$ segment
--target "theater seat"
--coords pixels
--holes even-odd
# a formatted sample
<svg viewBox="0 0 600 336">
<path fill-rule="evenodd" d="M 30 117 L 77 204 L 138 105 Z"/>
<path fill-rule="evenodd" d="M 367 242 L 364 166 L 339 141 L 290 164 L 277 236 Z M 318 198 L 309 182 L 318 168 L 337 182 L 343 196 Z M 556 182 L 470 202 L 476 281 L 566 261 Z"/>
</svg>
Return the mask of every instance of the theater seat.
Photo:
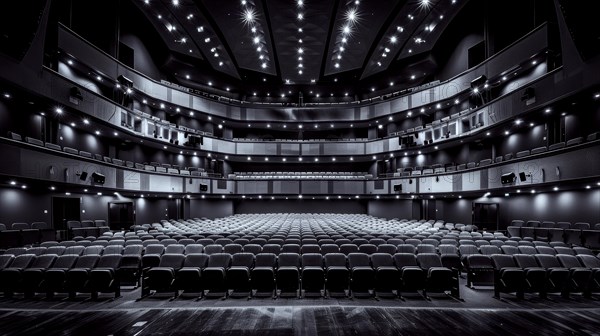
<svg viewBox="0 0 600 336">
<path fill-rule="evenodd" d="M 325 281 L 325 272 L 323 268 L 323 256 L 319 253 L 307 253 L 302 255 L 301 287 L 304 292 L 304 296 L 308 297 L 315 296 L 320 297 L 324 289 Z"/>
<path fill-rule="evenodd" d="M 511 255 L 496 254 L 491 256 L 492 261 L 494 268 L 494 297 L 500 298 L 500 293 L 516 293 L 517 298 L 523 298 L 526 282 L 525 271 L 519 266 Z"/>
<path fill-rule="evenodd" d="M 227 270 L 226 276 L 227 282 L 227 288 L 232 290 L 231 297 L 249 297 L 251 293 L 250 278 L 250 271 L 254 264 L 255 255 L 251 253 L 237 253 L 232 256 L 231 265 Z"/>
<path fill-rule="evenodd" d="M 297 297 L 297 292 L 299 288 L 299 278 L 300 274 L 299 270 L 300 264 L 300 257 L 298 253 L 281 253 L 278 257 L 277 282 L 277 287 L 280 292 L 280 296 L 289 297 Z"/>
<path fill-rule="evenodd" d="M 227 297 L 227 281 L 226 272 L 230 265 L 232 257 L 227 253 L 216 253 L 211 255 L 210 253 L 207 267 L 203 270 L 202 277 L 204 286 L 207 291 L 206 296 L 209 297 Z"/>
<path fill-rule="evenodd" d="M 426 278 L 424 295 L 428 298 L 428 293 L 440 293 L 451 292 L 454 296 L 459 297 L 458 292 L 458 276 L 454 276 L 452 270 L 442 266 L 440 257 L 436 254 L 432 253 L 417 254 L 417 261 L 419 265 L 426 273 Z"/>
<path fill-rule="evenodd" d="M 150 268 L 145 274 L 142 280 L 142 292 L 141 290 L 142 297 L 149 295 L 150 291 L 154 290 L 157 292 L 173 292 L 173 297 L 178 297 L 178 292 L 174 285 L 176 272 L 182 267 L 185 259 L 184 254 L 163 254 L 160 259 L 160 262 L 158 266 Z"/>
<path fill-rule="evenodd" d="M 371 260 L 372 266 L 375 271 L 375 293 L 379 296 L 394 296 L 393 291 L 399 289 L 400 279 L 400 272 L 394 264 L 394 261 L 392 255 L 388 253 L 376 253 L 371 256 Z"/>
<path fill-rule="evenodd" d="M 349 288 L 349 271 L 347 267 L 346 255 L 342 253 L 327 253 L 324 258 L 326 274 L 326 289 L 328 296 L 337 297 L 345 297 L 346 295 L 345 291 Z"/>
<path fill-rule="evenodd" d="M 179 290 L 183 291 L 181 295 L 188 295 L 193 293 L 200 298 L 203 294 L 204 287 L 202 281 L 202 270 L 205 269 L 208 263 L 209 256 L 202 253 L 192 253 L 185 256 L 183 267 L 176 271 L 176 278 L 174 286 Z"/>
<path fill-rule="evenodd" d="M 348 256 L 348 263 L 350 271 L 350 288 L 352 296 L 357 297 L 366 297 L 371 296 L 371 292 L 375 287 L 375 272 L 370 263 L 369 255 L 365 253 L 350 253 Z"/>
<path fill-rule="evenodd" d="M 251 272 L 251 288 L 256 291 L 254 295 L 258 297 L 272 297 L 275 290 L 275 270 L 277 263 L 277 256 L 272 253 L 260 253 L 255 256 L 255 265 Z"/>
</svg>

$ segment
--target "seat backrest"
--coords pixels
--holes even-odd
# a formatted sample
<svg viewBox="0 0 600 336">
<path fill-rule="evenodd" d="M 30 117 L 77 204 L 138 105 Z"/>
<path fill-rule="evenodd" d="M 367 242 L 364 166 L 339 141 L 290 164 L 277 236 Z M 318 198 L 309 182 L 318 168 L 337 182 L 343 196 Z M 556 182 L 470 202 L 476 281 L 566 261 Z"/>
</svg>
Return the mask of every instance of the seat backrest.
<svg viewBox="0 0 600 336">
<path fill-rule="evenodd" d="M 529 246 L 520 246 L 518 247 L 520 255 L 521 254 L 528 254 L 533 255 L 537 253 L 537 251 L 535 247 Z"/>
<path fill-rule="evenodd" d="M 81 226 L 81 222 L 77 221 L 67 221 L 67 228 L 69 229 L 76 228 L 80 228 Z"/>
<path fill-rule="evenodd" d="M 360 267 L 368 267 L 370 266 L 370 262 L 369 255 L 365 253 L 352 253 L 348 254 L 348 260 L 349 268 Z"/>
<path fill-rule="evenodd" d="M 277 260 L 277 255 L 273 253 L 257 253 L 255 257 L 255 268 L 258 267 L 275 267 Z"/>
<path fill-rule="evenodd" d="M 30 247 L 32 248 L 28 248 L 26 251 L 27 254 L 33 254 L 37 256 L 44 254 L 47 248 L 48 247 Z"/>
<path fill-rule="evenodd" d="M 114 245 L 105 246 L 102 252 L 103 255 L 114 254 L 122 254 L 124 249 L 123 246 Z"/>
<path fill-rule="evenodd" d="M 516 263 L 520 268 L 525 268 L 540 267 L 540 266 L 537 260 L 534 255 L 520 254 L 514 254 L 513 256 Z"/>
<path fill-rule="evenodd" d="M 579 260 L 576 256 L 561 254 L 557 254 L 556 257 L 562 267 L 569 268 L 583 267 Z"/>
<path fill-rule="evenodd" d="M 71 254 L 80 256 L 79 255 L 83 254 L 85 247 L 80 245 L 76 245 L 72 246 L 66 247 L 65 252 L 64 250 L 63 255 Z"/>
<path fill-rule="evenodd" d="M 594 256 L 586 255 L 578 255 L 576 256 L 583 265 L 588 268 L 596 269 L 600 269 L 600 259 Z"/>
<path fill-rule="evenodd" d="M 13 261 L 15 257 L 12 255 L 0 255 L 0 270 L 5 268 L 9 266 Z"/>
<path fill-rule="evenodd" d="M 541 267 L 546 268 L 558 268 L 562 267 L 556 256 L 550 255 L 540 254 L 536 254 L 535 257 Z"/>
<path fill-rule="evenodd" d="M 58 269 L 69 269 L 73 267 L 79 257 L 79 255 L 71 254 L 63 254 L 57 258 L 51 268 Z"/>
<path fill-rule="evenodd" d="M 98 261 L 96 264 L 95 268 L 98 269 L 117 269 L 120 265 L 122 257 L 121 255 L 117 254 L 107 254 L 109 255 L 104 255 L 100 256 Z"/>
<path fill-rule="evenodd" d="M 556 252 L 556 254 L 561 254 L 576 255 L 575 251 L 571 248 L 562 246 L 555 246 L 554 248 Z"/>
<path fill-rule="evenodd" d="M 185 246 L 180 244 L 172 244 L 165 247 L 165 254 L 183 254 L 185 249 Z"/>
<path fill-rule="evenodd" d="M 203 245 L 194 243 L 192 244 L 185 245 L 184 252 L 184 254 L 201 253 L 203 253 Z"/>
<path fill-rule="evenodd" d="M 397 246 L 392 244 L 382 244 L 377 247 L 377 253 L 386 253 L 392 255 L 396 253 L 397 251 Z"/>
<path fill-rule="evenodd" d="M 537 248 L 536 246 L 537 254 L 543 254 L 556 255 L 557 253 L 555 249 L 551 247 L 547 246 L 538 246 Z"/>
<path fill-rule="evenodd" d="M 578 222 L 574 224 L 573 225 L 573 229 L 584 230 L 589 230 L 590 228 L 590 223 Z"/>
<path fill-rule="evenodd" d="M 320 246 L 316 244 L 307 244 L 301 246 L 301 254 L 318 253 L 320 253 Z"/>
<path fill-rule="evenodd" d="M 30 229 L 30 225 L 27 223 L 12 223 L 11 229 L 14 230 L 21 230 Z"/>
<path fill-rule="evenodd" d="M 300 254 L 301 250 L 301 248 L 299 244 L 293 243 L 285 243 L 281 248 L 281 252 L 284 253 L 295 253 Z"/>
<path fill-rule="evenodd" d="M 377 269 L 378 267 L 389 266 L 394 266 L 394 261 L 392 255 L 387 253 L 375 253 L 371 255 L 371 261 L 373 268 Z"/>
<path fill-rule="evenodd" d="M 66 249 L 66 247 L 64 246 L 50 246 L 52 247 L 48 247 L 44 253 L 45 254 L 51 254 L 62 255 Z"/>
<path fill-rule="evenodd" d="M 501 249 L 497 246 L 493 245 L 485 245 L 480 247 L 480 250 L 483 255 L 487 255 L 490 256 L 494 254 L 499 254 L 501 253 Z"/>
<path fill-rule="evenodd" d="M 260 245 L 256 244 L 245 244 L 243 248 L 243 252 L 254 253 L 252 254 L 256 255 L 262 252 L 262 248 Z"/>
<path fill-rule="evenodd" d="M 414 245 L 410 244 L 401 244 L 397 246 L 397 252 L 400 253 L 410 253 L 415 254 L 416 252 L 416 248 Z"/>
<path fill-rule="evenodd" d="M 467 263 L 469 268 L 493 268 L 491 256 L 487 255 L 483 255 L 475 254 L 473 255 L 469 255 L 467 258 Z"/>
<path fill-rule="evenodd" d="M 123 255 L 141 255 L 143 252 L 143 245 L 138 245 L 140 244 L 136 245 L 131 245 L 125 246 L 123 253 Z"/>
<path fill-rule="evenodd" d="M 104 248 L 101 246 L 87 246 L 84 251 L 83 254 L 84 255 L 98 255 L 102 254 Z"/>
<path fill-rule="evenodd" d="M 231 255 L 227 253 L 215 253 L 213 254 L 209 254 L 208 268 L 209 267 L 220 267 L 225 268 L 229 267 L 229 266 L 231 262 Z"/>
<path fill-rule="evenodd" d="M 458 255 L 458 250 L 456 246 L 455 245 L 447 244 L 442 244 L 438 246 L 439 253 L 442 255 L 446 255 L 451 254 Z"/>
<path fill-rule="evenodd" d="M 27 249 L 24 247 L 13 247 L 15 248 L 9 248 L 3 253 L 16 256 L 27 253 Z"/>
<path fill-rule="evenodd" d="M 80 256 L 77 260 L 73 268 L 79 268 L 90 269 L 95 267 L 100 257 L 99 255 L 83 255 L 85 256 Z"/>
<path fill-rule="evenodd" d="M 208 254 L 209 255 L 220 253 L 224 252 L 223 251 L 223 246 L 218 244 L 212 244 L 204 247 L 204 253 Z"/>
<path fill-rule="evenodd" d="M 323 265 L 323 256 L 319 253 L 305 253 L 307 254 L 302 254 L 302 266 L 304 267 L 308 266 L 315 267 L 322 267 Z"/>
<path fill-rule="evenodd" d="M 512 267 L 517 267 L 516 261 L 512 255 L 500 254 L 495 254 L 491 256 L 492 262 L 493 265 L 495 269 L 499 270 L 503 268 Z"/>
<path fill-rule="evenodd" d="M 570 229 L 571 227 L 571 223 L 569 222 L 557 222 L 555 227 L 557 228 L 566 229 Z"/>
<path fill-rule="evenodd" d="M 502 245 L 504 246 L 501 246 L 502 253 L 505 254 L 512 255 L 519 254 L 519 250 L 518 247 L 514 246 L 506 245 Z"/>
<path fill-rule="evenodd" d="M 251 268 L 254 263 L 255 256 L 251 253 L 237 253 L 232 256 L 232 259 L 231 266 L 244 266 L 250 268 Z"/>
<path fill-rule="evenodd" d="M 297 253 L 280 253 L 278 257 L 278 265 L 279 267 L 286 266 L 292 266 L 299 267 L 300 265 L 300 255 Z"/>
<path fill-rule="evenodd" d="M 346 255 L 342 253 L 329 253 L 324 256 L 325 261 L 325 265 L 326 267 L 335 266 L 341 266 L 346 267 L 347 259 L 346 260 Z"/>
<path fill-rule="evenodd" d="M 183 267 L 195 267 L 204 268 L 208 265 L 209 255 L 201 253 L 191 253 L 193 254 L 189 254 L 185 255 L 185 259 L 184 262 Z"/>
<path fill-rule="evenodd" d="M 266 244 L 262 246 L 262 253 L 272 253 L 276 255 L 279 255 L 281 252 L 281 246 L 277 244 Z"/>
<path fill-rule="evenodd" d="M 340 252 L 346 255 L 348 255 L 351 253 L 358 253 L 359 250 L 357 245 L 353 244 L 344 244 L 340 246 Z"/>
<path fill-rule="evenodd" d="M 340 249 L 338 245 L 334 244 L 324 244 L 320 246 L 321 254 L 324 255 L 331 253 L 339 253 Z"/>
<path fill-rule="evenodd" d="M 29 267 L 32 268 L 46 269 L 51 267 L 55 261 L 58 256 L 53 254 L 45 254 L 47 255 L 43 255 L 35 257 Z"/>
<path fill-rule="evenodd" d="M 146 246 L 144 254 L 148 255 L 149 254 L 155 254 L 162 255 L 164 252 L 165 248 L 163 245 L 159 244 L 151 244 L 147 246 Z"/>
<path fill-rule="evenodd" d="M 436 253 L 436 249 L 434 245 L 428 244 L 419 244 L 417 247 L 417 252 L 418 254 L 427 253 Z"/>
<path fill-rule="evenodd" d="M 433 267 L 443 267 L 441 260 L 441 259 L 438 254 L 432 253 L 423 253 L 421 254 L 417 254 L 417 261 L 420 267 L 427 270 Z"/>
<path fill-rule="evenodd" d="M 460 255 L 463 256 L 469 255 L 472 254 L 479 254 L 479 250 L 476 245 L 462 245 L 462 243 L 459 247 Z"/>
<path fill-rule="evenodd" d="M 372 244 L 363 244 L 359 246 L 359 252 L 361 253 L 365 253 L 369 255 L 370 255 L 377 252 L 377 246 Z"/>
<path fill-rule="evenodd" d="M 186 257 L 182 254 L 178 253 L 166 253 L 161 256 L 160 260 L 159 267 L 169 267 L 175 269 L 179 269 L 184 266 L 183 265 L 185 258 Z"/>
<path fill-rule="evenodd" d="M 573 247 L 573 251 L 574 251 L 576 255 L 584 254 L 587 255 L 594 255 L 594 253 L 589 249 L 585 247 Z"/>
</svg>

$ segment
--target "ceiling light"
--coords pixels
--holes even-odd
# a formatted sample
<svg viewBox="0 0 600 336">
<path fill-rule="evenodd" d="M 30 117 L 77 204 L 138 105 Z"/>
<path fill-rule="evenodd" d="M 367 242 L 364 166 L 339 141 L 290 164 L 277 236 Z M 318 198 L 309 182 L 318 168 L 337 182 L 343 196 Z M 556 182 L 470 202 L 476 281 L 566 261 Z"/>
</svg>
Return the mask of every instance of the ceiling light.
<svg viewBox="0 0 600 336">
<path fill-rule="evenodd" d="M 304 159 L 301 157 L 300 156 L 298 160 L 301 161 Z"/>
<path fill-rule="evenodd" d="M 60 114 L 64 113 L 63 112 L 62 108 L 57 108 L 55 109 L 56 113 Z"/>
<path fill-rule="evenodd" d="M 353 161 L 353 157 L 350 157 L 350 161 Z"/>
<path fill-rule="evenodd" d="M 591 189 L 591 187 L 592 186 L 588 185 L 587 184 L 586 189 Z"/>
<path fill-rule="evenodd" d="M 509 131 L 505 131 L 504 133 L 505 135 L 509 135 Z"/>
<path fill-rule="evenodd" d="M 303 20 L 304 18 L 304 17 L 302 13 L 298 13 L 297 18 L 299 20 Z"/>
<path fill-rule="evenodd" d="M 598 93 L 594 95 L 594 98 L 597 98 L 595 99 L 600 98 L 600 93 Z"/>
<path fill-rule="evenodd" d="M 413 80 L 417 77 L 415 75 L 411 75 L 410 79 L 411 77 L 411 80 Z"/>
<path fill-rule="evenodd" d="M 397 41 L 397 37 L 395 36 L 391 36 L 390 38 L 390 42 L 393 44 L 395 44 Z"/>
<path fill-rule="evenodd" d="M 77 125 L 73 122 L 69 124 L 72 126 L 70 127 L 74 127 Z"/>
<path fill-rule="evenodd" d="M 253 23 L 255 20 L 255 13 L 253 9 L 252 8 L 248 8 L 244 11 L 243 16 L 243 20 L 248 24 Z"/>
<path fill-rule="evenodd" d="M 516 122 L 515 123 L 518 125 L 522 123 L 522 120 L 518 119 L 514 121 Z"/>
<path fill-rule="evenodd" d="M 220 129 L 224 128 L 223 127 L 222 124 L 219 124 L 218 127 Z"/>
<path fill-rule="evenodd" d="M 558 191 L 560 189 L 558 187 L 554 187 L 553 189 L 554 191 Z"/>
<path fill-rule="evenodd" d="M 96 136 L 97 135 L 100 135 L 100 131 L 96 130 L 98 131 L 95 131 Z"/>
</svg>

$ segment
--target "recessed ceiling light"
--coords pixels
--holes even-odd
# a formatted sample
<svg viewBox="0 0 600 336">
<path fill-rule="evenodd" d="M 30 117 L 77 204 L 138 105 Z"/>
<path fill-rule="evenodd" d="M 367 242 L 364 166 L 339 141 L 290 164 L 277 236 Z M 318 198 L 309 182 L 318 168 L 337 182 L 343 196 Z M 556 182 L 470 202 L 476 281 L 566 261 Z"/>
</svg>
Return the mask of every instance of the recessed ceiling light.
<svg viewBox="0 0 600 336">
<path fill-rule="evenodd" d="M 95 132 L 96 135 L 100 135 L 100 131 L 98 130 L 96 131 Z"/>
</svg>

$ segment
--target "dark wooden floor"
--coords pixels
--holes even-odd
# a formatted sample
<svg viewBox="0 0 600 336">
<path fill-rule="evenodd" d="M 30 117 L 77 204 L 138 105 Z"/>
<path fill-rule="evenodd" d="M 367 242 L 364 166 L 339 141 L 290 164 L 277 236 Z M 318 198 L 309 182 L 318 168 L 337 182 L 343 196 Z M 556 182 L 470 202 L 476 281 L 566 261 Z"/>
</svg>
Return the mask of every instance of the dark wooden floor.
<svg viewBox="0 0 600 336">
<path fill-rule="evenodd" d="M 598 335 L 600 331 L 600 309 L 566 310 L 446 309 L 371 307 L 280 307 L 169 309 L 143 309 L 88 311 L 37 310 L 33 311 L 0 311 L 0 334 L 5 335 L 222 335 L 437 335 L 526 335 Z"/>
<path fill-rule="evenodd" d="M 434 335 L 438 334 L 449 335 L 600 335 L 600 300 L 583 298 L 576 295 L 569 299 L 556 295 L 544 300 L 529 294 L 525 300 L 518 300 L 513 296 L 505 295 L 503 300 L 492 299 L 492 288 L 466 288 L 462 279 L 461 291 L 462 301 L 435 296 L 430 302 L 420 297 L 408 297 L 404 300 L 396 299 L 307 299 L 228 299 L 222 300 L 206 299 L 198 300 L 181 298 L 172 301 L 162 298 L 147 298 L 138 302 L 140 290 L 125 289 L 122 293 L 123 297 L 115 300 L 104 298 L 97 301 L 84 300 L 83 297 L 71 301 L 58 297 L 49 301 L 40 296 L 33 299 L 13 298 L 0 298 L 0 335 L 209 335 Z"/>
</svg>

